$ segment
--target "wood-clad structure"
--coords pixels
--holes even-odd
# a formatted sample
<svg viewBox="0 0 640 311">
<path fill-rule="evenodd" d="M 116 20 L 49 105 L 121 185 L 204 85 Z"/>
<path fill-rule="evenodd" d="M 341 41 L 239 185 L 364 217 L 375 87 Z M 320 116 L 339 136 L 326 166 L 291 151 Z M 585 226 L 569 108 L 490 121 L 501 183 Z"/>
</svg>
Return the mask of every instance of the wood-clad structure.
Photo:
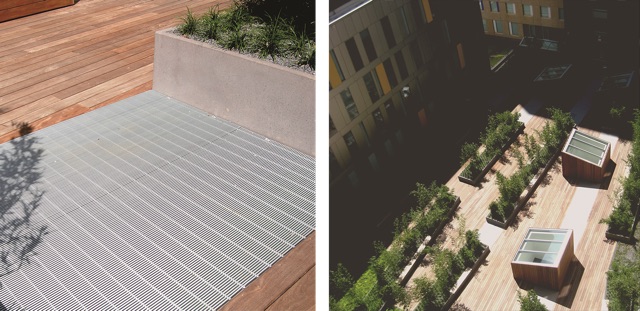
<svg viewBox="0 0 640 311">
<path fill-rule="evenodd" d="M 0 22 L 34 14 L 74 4 L 75 0 L 7 0 L 0 2 Z"/>
<path fill-rule="evenodd" d="M 577 179 L 585 181 L 598 182 L 602 181 L 605 177 L 605 173 L 611 157 L 610 152 L 611 147 L 609 143 L 581 132 L 573 129 L 562 151 L 562 162 L 563 176 L 566 178 Z"/>
<path fill-rule="evenodd" d="M 511 264 L 513 275 L 516 280 L 520 280 L 557 290 L 561 288 L 567 271 L 574 255 L 573 230 L 567 229 L 544 229 L 530 228 L 513 260 Z"/>
</svg>

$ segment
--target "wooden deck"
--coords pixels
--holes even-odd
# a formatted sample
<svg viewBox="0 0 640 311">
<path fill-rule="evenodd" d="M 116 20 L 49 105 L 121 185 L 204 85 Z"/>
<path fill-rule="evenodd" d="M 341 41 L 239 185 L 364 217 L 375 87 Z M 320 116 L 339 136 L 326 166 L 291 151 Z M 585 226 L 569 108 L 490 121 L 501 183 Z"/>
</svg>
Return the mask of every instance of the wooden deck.
<svg viewBox="0 0 640 311">
<path fill-rule="evenodd" d="M 18 135 L 14 124 L 26 122 L 36 130 L 122 99 L 151 89 L 153 73 L 154 31 L 177 25 L 188 7 L 196 13 L 202 13 L 217 4 L 226 7 L 231 4 L 232 0 L 192 0 L 182 1 L 160 0 L 81 0 L 75 5 L 0 23 L 0 144 Z"/>
<path fill-rule="evenodd" d="M 80 0 L 75 5 L 39 14 L 0 23 L 0 143 L 5 142 L 19 135 L 16 124 L 27 123 L 35 130 L 42 128 L 151 89 L 153 72 L 154 38 L 155 31 L 177 25 L 188 7 L 196 14 L 201 14 L 217 4 L 223 9 L 234 2 L 230 0 L 187 0 L 183 1 L 157 0 Z M 229 306 L 246 305 L 281 310 L 289 309 L 302 310 L 311 310 L 315 308 L 315 232 L 229 302 Z"/>
</svg>

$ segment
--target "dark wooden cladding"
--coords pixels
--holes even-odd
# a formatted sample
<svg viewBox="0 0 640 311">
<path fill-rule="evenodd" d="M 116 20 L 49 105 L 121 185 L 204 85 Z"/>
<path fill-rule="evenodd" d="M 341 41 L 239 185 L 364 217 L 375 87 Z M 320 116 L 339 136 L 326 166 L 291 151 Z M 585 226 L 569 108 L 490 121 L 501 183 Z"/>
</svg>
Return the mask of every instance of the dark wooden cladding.
<svg viewBox="0 0 640 311">
<path fill-rule="evenodd" d="M 0 22 L 22 17 L 70 5 L 74 5 L 74 0 L 6 0 L 1 2 L 0 3 Z"/>
<path fill-rule="evenodd" d="M 514 261 L 511 262 L 514 279 L 525 281 L 529 283 L 546 287 L 556 290 L 558 290 L 562 287 L 565 276 L 571 262 L 575 256 L 574 253 L 573 232 L 571 231 L 566 247 L 563 251 L 558 253 L 558 256 L 561 256 L 558 266 L 546 265 Z"/>
</svg>

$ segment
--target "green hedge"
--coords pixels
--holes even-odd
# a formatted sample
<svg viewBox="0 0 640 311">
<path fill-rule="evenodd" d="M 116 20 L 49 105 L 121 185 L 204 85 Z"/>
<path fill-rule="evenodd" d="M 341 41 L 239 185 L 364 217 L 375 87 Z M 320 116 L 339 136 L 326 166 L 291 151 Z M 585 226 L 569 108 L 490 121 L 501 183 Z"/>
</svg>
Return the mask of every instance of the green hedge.
<svg viewBox="0 0 640 311">
<path fill-rule="evenodd" d="M 640 111 L 636 110 L 633 124 L 633 134 L 632 147 L 627 161 L 630 165 L 630 174 L 622 181 L 622 194 L 615 203 L 613 211 L 608 218 L 602 219 L 601 222 L 609 225 L 608 231 L 615 234 L 623 235 L 629 237 L 633 235 L 633 222 L 640 200 Z"/>
</svg>

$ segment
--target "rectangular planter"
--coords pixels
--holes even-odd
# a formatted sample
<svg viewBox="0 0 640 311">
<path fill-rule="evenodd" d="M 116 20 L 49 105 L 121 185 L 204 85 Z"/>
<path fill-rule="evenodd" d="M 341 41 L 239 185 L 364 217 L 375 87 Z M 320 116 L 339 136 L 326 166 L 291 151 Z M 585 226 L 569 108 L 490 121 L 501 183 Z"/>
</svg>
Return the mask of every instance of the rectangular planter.
<svg viewBox="0 0 640 311">
<path fill-rule="evenodd" d="M 486 218 L 486 221 L 491 224 L 499 227 L 505 229 L 509 227 L 512 223 L 519 212 L 526 204 L 533 194 L 557 159 L 560 153 L 561 149 L 559 147 L 549 161 L 542 170 L 535 175 L 527 188 L 523 192 L 520 197 L 511 215 L 503 222 L 494 219 L 490 217 L 490 213 Z"/>
<path fill-rule="evenodd" d="M 155 41 L 153 89 L 159 92 L 241 126 L 307 154 L 315 156 L 315 76 L 306 73 L 234 52 L 218 48 L 206 43 L 185 38 L 175 34 L 173 28 L 156 32 Z"/>
<path fill-rule="evenodd" d="M 441 310 L 446 311 L 444 310 L 449 310 L 462 293 L 468 284 L 475 275 L 479 268 L 484 262 L 490 252 L 490 247 L 485 245 L 485 248 L 483 252 L 476 261 L 469 272 L 457 288 L 453 291 L 445 304 Z"/>
<path fill-rule="evenodd" d="M 501 152 L 493 157 L 478 175 L 473 179 L 465 177 L 461 175 L 458 176 L 459 181 L 469 184 L 473 186 L 478 186 L 480 182 L 497 161 L 501 158 L 504 153 L 517 138 L 521 134 L 523 133 L 525 126 L 522 122 L 521 125 L 514 135 L 511 138 L 501 149 Z"/>
<path fill-rule="evenodd" d="M 611 233 L 608 228 L 606 232 L 605 233 L 605 237 L 610 240 L 616 241 L 632 245 L 635 244 L 635 237 L 633 236 L 629 237 L 629 236 L 617 234 L 615 233 Z M 638 221 L 638 218 L 640 214 L 640 206 L 636 207 L 636 213 L 634 218 L 632 230 L 631 229 L 632 234 L 635 232 Z"/>
<path fill-rule="evenodd" d="M 405 286 L 424 258 L 426 254 L 421 254 L 421 252 L 424 247 L 420 246 L 417 251 L 417 258 L 411 261 L 405 268 L 401 274 L 399 278 L 399 282 L 401 286 Z M 461 202 L 460 197 L 456 197 L 456 199 L 451 206 L 447 216 L 446 220 L 441 223 L 434 231 L 433 235 L 426 238 L 423 246 L 431 246 L 435 243 L 436 239 L 442 232 L 457 209 Z"/>
<path fill-rule="evenodd" d="M 66 6 L 74 5 L 75 0 L 4 0 L 0 2 L 0 22 L 18 18 L 42 12 Z"/>
</svg>

